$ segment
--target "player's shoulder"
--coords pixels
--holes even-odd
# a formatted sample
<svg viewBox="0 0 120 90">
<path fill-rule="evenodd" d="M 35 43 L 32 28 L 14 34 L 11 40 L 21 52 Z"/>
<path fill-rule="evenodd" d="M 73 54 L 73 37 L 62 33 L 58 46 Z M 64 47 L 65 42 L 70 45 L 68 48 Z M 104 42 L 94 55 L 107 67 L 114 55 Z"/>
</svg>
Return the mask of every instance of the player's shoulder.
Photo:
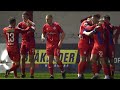
<svg viewBox="0 0 120 90">
<path fill-rule="evenodd" d="M 87 23 L 89 21 L 85 20 L 81 23 Z"/>
<path fill-rule="evenodd" d="M 54 26 L 59 26 L 61 25 L 57 22 L 53 22 Z"/>
<path fill-rule="evenodd" d="M 89 24 L 87 20 L 85 20 L 80 24 L 83 26 L 85 26 Z"/>
<path fill-rule="evenodd" d="M 22 21 L 17 24 L 20 25 L 21 25 L 25 22 Z"/>
<path fill-rule="evenodd" d="M 18 26 L 17 27 L 16 25 L 15 30 L 20 30 Z"/>
<path fill-rule="evenodd" d="M 49 25 L 46 23 L 42 26 L 45 27 Z"/>
<path fill-rule="evenodd" d="M 58 25 L 60 24 L 57 22 L 53 22 L 53 24 Z"/>
<path fill-rule="evenodd" d="M 9 29 L 9 27 L 4 27 L 3 29 L 4 31 Z"/>
</svg>

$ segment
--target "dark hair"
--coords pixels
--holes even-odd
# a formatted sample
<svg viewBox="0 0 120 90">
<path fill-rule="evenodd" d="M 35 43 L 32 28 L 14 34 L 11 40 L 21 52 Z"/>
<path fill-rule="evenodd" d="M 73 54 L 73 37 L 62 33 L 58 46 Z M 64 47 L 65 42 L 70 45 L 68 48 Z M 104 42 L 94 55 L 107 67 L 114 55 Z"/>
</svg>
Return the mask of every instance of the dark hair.
<svg viewBox="0 0 120 90">
<path fill-rule="evenodd" d="M 108 15 L 104 15 L 103 18 L 108 19 L 110 22 L 110 16 Z"/>
<path fill-rule="evenodd" d="M 96 14 L 92 16 L 99 19 L 100 19 L 101 15 L 100 17 L 100 14 Z"/>
<path fill-rule="evenodd" d="M 21 14 L 24 15 L 29 16 L 29 13 L 26 11 Z"/>
<path fill-rule="evenodd" d="M 16 21 L 15 17 L 10 17 L 8 20 L 10 24 L 15 23 L 13 22 L 17 22 Z"/>
</svg>

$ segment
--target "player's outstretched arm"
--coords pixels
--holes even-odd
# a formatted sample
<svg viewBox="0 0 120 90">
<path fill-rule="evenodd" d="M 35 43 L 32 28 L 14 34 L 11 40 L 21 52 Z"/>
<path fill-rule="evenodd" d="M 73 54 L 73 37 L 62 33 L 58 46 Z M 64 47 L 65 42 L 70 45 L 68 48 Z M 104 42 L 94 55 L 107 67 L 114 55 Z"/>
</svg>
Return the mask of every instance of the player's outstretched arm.
<svg viewBox="0 0 120 90">
<path fill-rule="evenodd" d="M 88 36 L 92 35 L 93 33 L 93 31 L 88 32 L 86 31 L 85 31 L 82 33 Z"/>
</svg>

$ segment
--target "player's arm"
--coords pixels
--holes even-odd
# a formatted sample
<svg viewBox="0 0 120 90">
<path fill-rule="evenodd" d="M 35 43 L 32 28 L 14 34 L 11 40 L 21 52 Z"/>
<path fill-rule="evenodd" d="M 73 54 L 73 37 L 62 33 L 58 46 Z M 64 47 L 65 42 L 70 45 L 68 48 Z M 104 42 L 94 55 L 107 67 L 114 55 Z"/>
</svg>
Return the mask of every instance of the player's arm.
<svg viewBox="0 0 120 90">
<path fill-rule="evenodd" d="M 92 31 L 86 32 L 88 31 L 83 31 L 83 34 L 87 35 L 88 36 L 89 36 L 96 33 L 98 29 L 99 27 L 100 29 L 100 26 L 96 26 Z"/>
<path fill-rule="evenodd" d="M 44 24 L 42 32 L 41 39 L 44 43 L 45 40 L 46 34 L 46 28 Z"/>
<path fill-rule="evenodd" d="M 92 17 L 93 16 L 89 16 L 85 18 L 80 21 L 81 23 L 85 20 L 87 20 L 87 19 Z"/>
<path fill-rule="evenodd" d="M 63 41 L 65 37 L 65 33 L 61 27 L 62 26 L 58 25 L 58 30 L 60 34 L 61 32 L 60 39 L 60 40 L 58 44 L 58 47 L 61 48 Z"/>
<path fill-rule="evenodd" d="M 92 30 L 97 26 L 95 25 L 91 25 L 93 26 L 89 25 L 86 21 L 83 25 L 84 28 L 89 31 Z"/>
<path fill-rule="evenodd" d="M 118 40 L 120 33 L 120 27 L 119 25 L 116 29 L 117 29 L 116 33 L 113 35 L 114 41 L 115 39 L 115 44 L 118 44 Z"/>
<path fill-rule="evenodd" d="M 16 26 L 17 30 L 19 30 L 20 33 L 26 32 L 25 29 L 22 29 L 22 23 L 20 23 Z"/>
<path fill-rule="evenodd" d="M 87 31 L 83 31 L 83 35 L 84 34 L 88 36 L 92 35 L 94 32 L 94 30 L 88 32 Z"/>
<path fill-rule="evenodd" d="M 29 20 L 28 21 L 29 25 L 30 24 L 29 30 L 30 28 L 30 31 L 35 32 L 36 26 L 35 28 L 35 23 Z"/>
<path fill-rule="evenodd" d="M 35 26 L 35 23 L 28 19 L 28 23 L 33 26 Z"/>
<path fill-rule="evenodd" d="M 58 47 L 61 48 L 63 41 L 65 37 L 65 33 L 63 32 L 62 31 L 60 38 L 60 40 L 58 44 Z"/>
</svg>

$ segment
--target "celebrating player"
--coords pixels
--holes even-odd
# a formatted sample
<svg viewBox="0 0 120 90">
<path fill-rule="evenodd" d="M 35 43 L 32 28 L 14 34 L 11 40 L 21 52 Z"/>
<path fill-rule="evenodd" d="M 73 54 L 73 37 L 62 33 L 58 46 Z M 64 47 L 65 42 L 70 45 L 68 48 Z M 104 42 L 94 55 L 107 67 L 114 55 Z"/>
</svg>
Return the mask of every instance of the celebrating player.
<svg viewBox="0 0 120 90">
<path fill-rule="evenodd" d="M 106 52 L 105 47 L 105 32 L 102 25 L 104 24 L 104 21 L 101 19 L 98 24 L 95 28 L 95 29 L 89 32 L 84 32 L 85 35 L 89 35 L 88 36 L 93 34 L 94 40 L 94 44 L 91 54 L 92 68 L 92 69 L 94 76 L 93 75 L 92 79 L 98 79 L 99 77 L 98 69 L 97 62 L 98 57 L 101 62 L 103 70 L 105 75 L 105 79 L 110 79 L 109 72 L 109 68 L 108 70 L 107 64 L 105 60 L 106 53 L 104 52 Z"/>
<path fill-rule="evenodd" d="M 8 54 L 10 58 L 13 62 L 13 64 L 12 69 L 11 67 L 8 71 L 7 69 L 6 72 L 5 77 L 7 78 L 10 72 L 13 71 L 14 71 L 14 77 L 17 78 L 18 78 L 17 75 L 17 70 L 19 66 L 20 59 L 19 44 L 18 39 L 19 41 L 19 33 L 25 32 L 20 29 L 16 27 L 16 19 L 12 17 L 9 19 L 9 26 L 4 28 L 3 30 L 6 40 L 6 46 Z"/>
<path fill-rule="evenodd" d="M 114 78 L 115 64 L 114 64 L 115 50 L 115 46 L 113 40 L 113 32 L 114 28 L 110 23 L 110 16 L 109 15 L 105 15 L 104 17 L 103 15 L 104 23 L 104 28 L 105 32 L 106 36 L 105 34 L 106 49 L 108 53 L 106 53 L 106 57 L 107 61 L 110 61 L 110 74 L 111 78 Z M 108 64 L 109 66 L 109 63 Z"/>
<path fill-rule="evenodd" d="M 78 38 L 80 38 L 78 44 L 78 48 L 80 56 L 80 61 L 78 65 L 78 79 L 84 79 L 84 75 L 83 74 L 85 70 L 87 62 L 87 58 L 89 57 L 90 53 L 90 49 L 92 48 L 90 42 L 89 44 L 90 37 L 82 33 L 85 31 L 89 31 L 93 30 L 96 26 L 96 24 L 97 24 L 100 17 L 100 15 L 98 14 L 94 15 L 91 17 L 91 19 L 83 21 L 81 24 L 79 34 L 80 37 Z"/>
<path fill-rule="evenodd" d="M 30 68 L 30 74 L 31 76 L 29 77 L 34 78 L 34 71 L 35 63 L 34 59 L 35 49 L 35 41 L 34 37 L 35 27 L 35 23 L 29 20 L 29 14 L 27 12 L 23 12 L 22 17 L 23 21 L 18 24 L 18 27 L 22 29 L 29 29 L 27 30 L 31 29 L 30 30 L 29 32 L 22 33 L 22 37 L 21 48 L 20 52 L 21 51 L 22 66 L 21 68 L 22 72 L 22 73 L 21 77 L 24 78 L 26 77 L 25 70 L 25 62 L 27 55 L 28 52 L 29 54 Z"/>
<path fill-rule="evenodd" d="M 46 15 L 46 23 L 43 27 L 43 30 L 41 39 L 44 40 L 45 40 L 45 36 L 47 40 L 46 45 L 46 52 L 48 59 L 49 62 L 48 67 L 51 77 L 50 75 L 51 80 L 52 79 L 54 79 L 53 70 L 54 66 L 53 68 L 53 59 L 55 59 L 61 71 L 62 75 L 63 78 L 67 77 L 65 75 L 65 71 L 62 63 L 60 59 L 59 58 L 60 53 L 60 49 L 62 45 L 63 39 L 64 41 L 65 34 L 61 27 L 60 26 L 57 22 L 53 22 L 53 16 L 51 15 Z"/>
</svg>

